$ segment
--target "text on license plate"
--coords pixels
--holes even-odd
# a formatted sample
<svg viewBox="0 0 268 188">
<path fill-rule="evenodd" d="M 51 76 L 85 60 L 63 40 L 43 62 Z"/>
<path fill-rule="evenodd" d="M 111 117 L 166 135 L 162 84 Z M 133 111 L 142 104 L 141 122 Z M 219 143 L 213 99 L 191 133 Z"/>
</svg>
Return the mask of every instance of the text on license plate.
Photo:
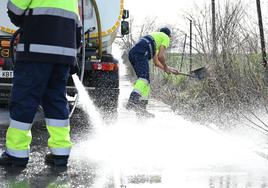
<svg viewBox="0 0 268 188">
<path fill-rule="evenodd" d="M 0 78 L 13 78 L 13 71 L 10 71 L 0 70 Z"/>
</svg>

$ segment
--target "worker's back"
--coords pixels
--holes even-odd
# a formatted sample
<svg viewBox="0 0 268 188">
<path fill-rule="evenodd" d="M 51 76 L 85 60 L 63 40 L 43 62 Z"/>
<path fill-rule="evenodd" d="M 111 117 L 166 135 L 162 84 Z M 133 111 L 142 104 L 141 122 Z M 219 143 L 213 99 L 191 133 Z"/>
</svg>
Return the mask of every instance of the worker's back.
<svg viewBox="0 0 268 188">
<path fill-rule="evenodd" d="M 17 47 L 17 61 L 39 62 L 41 61 L 50 62 L 54 62 L 67 64 L 71 64 L 75 62 L 76 55 L 77 51 L 76 50 L 77 46 L 75 38 L 78 26 L 82 26 L 81 25 L 78 13 L 78 5 L 77 0 L 70 0 L 67 2 L 60 0 L 36 0 L 28 1 L 12 0 L 8 2 L 9 16 L 14 24 L 22 28 L 22 34 L 20 38 L 20 41 Z"/>
<path fill-rule="evenodd" d="M 154 32 L 149 35 L 152 36 L 155 42 L 156 46 L 155 45 L 156 51 L 159 51 L 159 49 L 161 45 L 165 47 L 166 48 L 168 48 L 170 43 L 170 39 L 168 35 L 162 32 Z"/>
</svg>

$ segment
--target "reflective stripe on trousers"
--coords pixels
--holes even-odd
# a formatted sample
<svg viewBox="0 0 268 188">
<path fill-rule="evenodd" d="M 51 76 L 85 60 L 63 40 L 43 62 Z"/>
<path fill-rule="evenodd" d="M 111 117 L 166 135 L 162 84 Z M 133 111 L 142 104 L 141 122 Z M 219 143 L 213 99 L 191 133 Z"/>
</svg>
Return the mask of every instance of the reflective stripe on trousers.
<svg viewBox="0 0 268 188">
<path fill-rule="evenodd" d="M 72 144 L 70 138 L 70 126 L 69 119 L 63 120 L 52 119 L 46 118 L 46 123 L 47 127 L 50 137 L 48 141 L 48 146 L 50 150 L 53 155 L 69 155 L 71 150 Z"/>
<path fill-rule="evenodd" d="M 148 81 L 148 80 L 141 78 L 140 78 L 135 82 L 133 92 L 136 92 L 140 94 L 141 96 L 141 100 L 148 100 L 150 91 L 150 85 Z"/>
<path fill-rule="evenodd" d="M 29 157 L 30 149 L 30 144 L 32 140 L 31 129 L 32 124 L 25 123 L 13 120 L 12 118 L 10 124 L 10 125 L 7 131 L 6 138 L 6 151 L 9 155 L 20 158 L 27 158 Z"/>
</svg>

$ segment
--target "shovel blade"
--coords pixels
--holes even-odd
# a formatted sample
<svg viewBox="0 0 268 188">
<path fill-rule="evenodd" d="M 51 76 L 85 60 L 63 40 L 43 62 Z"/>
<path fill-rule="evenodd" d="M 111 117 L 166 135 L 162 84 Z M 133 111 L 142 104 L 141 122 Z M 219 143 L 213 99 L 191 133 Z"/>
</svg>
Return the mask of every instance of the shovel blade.
<svg viewBox="0 0 268 188">
<path fill-rule="evenodd" d="M 195 76 L 196 79 L 201 80 L 205 79 L 207 74 L 207 71 L 206 67 L 202 67 L 197 69 L 196 69 L 190 72 L 191 76 L 192 74 L 194 78 Z"/>
</svg>

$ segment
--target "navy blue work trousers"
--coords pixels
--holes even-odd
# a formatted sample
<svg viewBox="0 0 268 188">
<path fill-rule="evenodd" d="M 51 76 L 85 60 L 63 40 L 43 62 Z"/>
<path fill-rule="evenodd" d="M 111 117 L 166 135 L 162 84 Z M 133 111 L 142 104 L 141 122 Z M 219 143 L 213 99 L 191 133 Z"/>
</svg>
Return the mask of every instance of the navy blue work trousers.
<svg viewBox="0 0 268 188">
<path fill-rule="evenodd" d="M 149 47 L 148 45 L 145 41 L 141 40 L 129 51 L 129 60 L 138 78 L 142 78 L 148 80 L 148 82 L 150 82 L 149 69 L 149 61 L 151 56 Z"/>
<path fill-rule="evenodd" d="M 14 70 L 13 86 L 12 89 L 10 103 L 10 115 L 11 119 L 21 122 L 28 123 L 32 123 L 36 112 L 39 105 L 42 105 L 46 118 L 57 119 L 68 119 L 69 113 L 69 109 L 67 100 L 66 95 L 66 87 L 69 75 L 69 71 L 70 69 L 69 65 L 52 63 L 39 63 L 16 62 Z"/>
</svg>

